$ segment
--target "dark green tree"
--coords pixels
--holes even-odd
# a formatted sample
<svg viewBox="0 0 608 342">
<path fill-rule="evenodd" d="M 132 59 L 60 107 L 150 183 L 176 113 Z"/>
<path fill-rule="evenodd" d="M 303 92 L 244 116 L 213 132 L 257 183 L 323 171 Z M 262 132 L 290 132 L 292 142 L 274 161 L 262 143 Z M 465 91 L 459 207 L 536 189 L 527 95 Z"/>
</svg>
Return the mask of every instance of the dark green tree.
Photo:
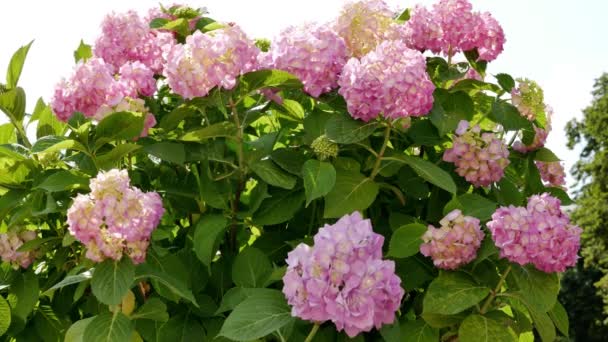
<svg viewBox="0 0 608 342">
<path fill-rule="evenodd" d="M 599 338 L 607 336 L 608 315 L 608 74 L 604 73 L 595 83 L 592 93 L 593 97 L 591 104 L 583 110 L 583 118 L 579 120 L 571 120 L 566 127 L 569 148 L 581 147 L 580 159 L 572 169 L 572 174 L 577 182 L 576 205 L 572 212 L 572 220 L 583 228 L 581 255 L 584 259 L 584 268 L 579 266 L 564 277 L 562 298 L 566 301 L 565 305 L 571 317 L 571 325 L 576 332 L 577 340 L 594 341 L 594 335 Z M 573 291 L 581 294 L 585 292 L 587 300 L 582 301 L 580 296 L 571 294 Z M 595 287 L 595 296 L 589 293 L 590 283 Z M 596 313 L 596 318 L 581 313 Z M 603 310 L 597 308 L 603 303 Z M 586 337 L 583 332 L 590 334 Z"/>
</svg>

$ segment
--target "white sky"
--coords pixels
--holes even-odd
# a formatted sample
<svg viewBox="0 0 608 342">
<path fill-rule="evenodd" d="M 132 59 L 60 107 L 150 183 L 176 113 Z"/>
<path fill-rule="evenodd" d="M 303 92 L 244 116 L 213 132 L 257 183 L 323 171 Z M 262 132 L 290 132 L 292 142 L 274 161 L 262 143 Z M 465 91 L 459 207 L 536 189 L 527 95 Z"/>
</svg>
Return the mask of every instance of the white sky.
<svg viewBox="0 0 608 342">
<path fill-rule="evenodd" d="M 593 80 L 608 69 L 608 46 L 605 35 L 608 31 L 608 1 L 600 0 L 527 0 L 493 1 L 471 0 L 475 10 L 490 11 L 501 24 L 508 38 L 504 53 L 488 67 L 490 73 L 506 72 L 515 77 L 527 77 L 535 80 L 544 88 L 546 100 L 555 110 L 554 128 L 547 145 L 565 161 L 567 170 L 576 162 L 579 154 L 566 148 L 563 127 L 569 119 L 581 116 L 580 110 L 590 103 Z M 41 95 L 47 102 L 57 81 L 70 73 L 74 62 L 73 53 L 81 38 L 91 45 L 99 33 L 99 24 L 107 12 L 135 9 L 143 13 L 149 8 L 157 5 L 159 1 L 132 0 L 78 1 L 62 0 L 46 1 L 24 0 L 14 1 L 2 0 L 0 12 L 0 78 L 14 50 L 35 38 L 20 83 L 28 95 L 28 110 L 32 110 L 36 99 Z M 195 7 L 207 7 L 216 20 L 237 22 L 251 37 L 272 37 L 286 26 L 309 21 L 327 21 L 336 16 L 344 0 L 313 0 L 299 1 L 277 0 L 213 0 L 206 2 L 187 0 L 182 2 Z M 428 0 L 407 1 L 398 0 L 386 0 L 394 8 L 407 8 L 419 2 L 428 5 L 436 2 Z M 569 176 L 568 183 L 573 185 Z"/>
</svg>

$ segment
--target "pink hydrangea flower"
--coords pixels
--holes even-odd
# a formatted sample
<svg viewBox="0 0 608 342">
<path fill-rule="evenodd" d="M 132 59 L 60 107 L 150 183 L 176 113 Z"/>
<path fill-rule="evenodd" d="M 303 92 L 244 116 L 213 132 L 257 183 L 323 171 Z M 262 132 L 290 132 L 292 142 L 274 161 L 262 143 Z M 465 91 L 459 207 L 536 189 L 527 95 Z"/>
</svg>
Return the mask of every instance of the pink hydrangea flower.
<svg viewBox="0 0 608 342">
<path fill-rule="evenodd" d="M 501 256 L 513 262 L 523 265 L 530 263 L 540 270 L 546 272 L 563 272 L 568 267 L 574 266 L 578 258 L 577 254 L 580 246 L 580 235 L 582 230 L 578 227 L 571 224 L 568 216 L 562 212 L 559 199 L 546 194 L 530 196 L 527 207 L 516 207 L 512 206 L 499 208 L 492 216 L 492 220 L 487 225 L 492 234 L 492 238 L 499 249 Z"/>
<path fill-rule="evenodd" d="M 421 5 L 417 5 L 411 9 L 410 19 L 404 24 L 403 34 L 403 38 L 410 48 L 422 51 L 427 50 L 433 51 L 435 53 L 439 53 L 443 46 L 443 41 L 442 39 L 444 34 L 440 24 L 436 19 L 433 13 Z"/>
<path fill-rule="evenodd" d="M 530 145 L 526 145 L 521 141 L 516 141 L 513 145 L 513 149 L 519 152 L 524 153 L 528 153 L 542 148 L 545 144 L 549 134 L 552 128 L 551 123 L 553 112 L 552 108 L 549 106 L 545 106 L 546 123 L 544 128 L 541 128 L 534 124 L 533 126 L 535 133 L 533 141 Z"/>
<path fill-rule="evenodd" d="M 482 186 L 488 186 L 493 183 L 499 181 L 504 175 L 504 169 L 508 166 L 510 162 L 508 158 L 509 152 L 506 144 L 493 133 L 486 132 L 482 133 L 478 125 L 470 128 L 468 122 L 463 120 L 459 123 L 453 143 L 452 147 L 446 150 L 443 156 L 443 160 L 454 163 L 458 174 L 477 187 Z"/>
<path fill-rule="evenodd" d="M 149 28 L 148 23 L 141 18 L 135 11 L 132 10 L 125 13 L 110 13 L 104 19 L 101 25 L 102 33 L 96 41 L 94 48 L 94 55 L 103 58 L 108 64 L 112 66 L 115 73 L 126 62 L 138 61 L 144 64 L 154 72 L 160 74 L 164 63 L 163 51 L 176 43 L 172 33 L 165 32 L 153 31 Z"/>
<path fill-rule="evenodd" d="M 287 255 L 287 271 L 283 279 L 284 285 L 283 291 L 292 309 L 292 315 L 305 320 L 320 322 L 331 320 L 339 331 L 344 330 L 351 338 L 364 331 L 369 331 L 375 326 L 378 330 L 382 325 L 392 323 L 395 319 L 395 311 L 399 308 L 404 292 L 400 285 L 401 281 L 395 274 L 394 261 L 382 260 L 382 252 L 383 236 L 373 232 L 370 220 L 364 220 L 358 212 L 343 217 L 333 225 L 324 225 L 315 236 L 313 248 L 302 243 Z"/>
<path fill-rule="evenodd" d="M 334 22 L 333 27 L 339 36 L 343 38 L 351 55 L 358 58 L 375 49 L 378 44 L 387 39 L 395 39 L 401 33 L 401 25 L 397 24 L 392 18 L 396 15 L 387 5 L 383 0 L 361 0 L 359 1 L 350 1 L 343 6 L 340 16 Z"/>
<path fill-rule="evenodd" d="M 272 44 L 268 54 L 265 54 L 270 60 L 266 67 L 284 70 L 298 76 L 304 85 L 304 90 L 312 96 L 317 98 L 320 94 L 330 91 L 337 86 L 338 76 L 347 60 L 347 51 L 343 40 L 327 26 L 318 26 L 310 24 L 299 27 L 291 27 L 283 31 Z"/>
<path fill-rule="evenodd" d="M 126 171 L 113 169 L 107 172 L 102 172 L 95 178 L 90 181 L 91 193 L 86 195 L 78 194 L 67 214 L 68 229 L 73 236 L 87 247 L 86 257 L 96 262 L 100 262 L 106 259 L 120 260 L 125 255 L 131 258 L 134 263 L 142 263 L 145 259 L 146 252 L 152 231 L 157 227 L 164 212 L 161 197 L 155 192 L 144 193 L 140 189 L 130 186 L 130 180 Z"/>
<path fill-rule="evenodd" d="M 531 121 L 535 120 L 538 113 L 545 111 L 544 97 L 544 93 L 541 87 L 534 81 L 527 79 L 518 79 L 518 87 L 512 89 L 511 93 L 512 99 L 512 103 L 519 111 L 521 115 Z"/>
<path fill-rule="evenodd" d="M 427 232 L 422 237 L 424 242 L 420 247 L 420 252 L 427 257 L 431 257 L 436 267 L 444 269 L 455 269 L 472 261 L 475 257 L 483 239 L 484 235 L 480 228 L 480 223 L 479 219 L 468 216 L 464 216 L 460 210 L 456 209 L 447 214 L 440 222 L 440 228 L 429 225 Z"/>
<path fill-rule="evenodd" d="M 498 22 L 487 11 L 479 15 L 482 24 L 476 29 L 477 35 L 475 38 L 475 45 L 478 51 L 480 60 L 491 61 L 495 60 L 502 51 L 505 41 L 505 36 L 502 28 Z"/>
<path fill-rule="evenodd" d="M 27 268 L 35 260 L 35 252 L 33 251 L 21 252 L 17 251 L 25 242 L 33 240 L 37 237 L 36 232 L 29 230 L 23 230 L 19 232 L 11 231 L 0 234 L 0 260 L 11 264 L 16 269 L 20 267 L 23 268 Z"/>
<path fill-rule="evenodd" d="M 388 118 L 397 118 L 413 116 L 422 116 L 428 114 L 433 104 L 433 92 L 435 87 L 426 73 L 426 63 L 422 54 L 418 51 L 409 49 L 403 41 L 384 41 L 371 52 L 359 60 L 352 57 L 346 64 L 338 81 L 340 88 L 338 92 L 343 96 L 347 103 L 349 113 L 355 118 L 367 121 L 374 119 L 381 113 Z"/>
<path fill-rule="evenodd" d="M 476 37 L 477 31 L 482 25 L 482 21 L 480 17 L 472 12 L 472 5 L 466 0 L 441 0 L 433 6 L 433 12 L 436 20 L 443 30 L 442 51 L 448 55 L 453 55 L 459 52 L 471 50 L 476 47 Z"/>
<path fill-rule="evenodd" d="M 551 186 L 563 188 L 566 184 L 565 177 L 565 172 L 562 163 L 558 162 L 547 162 L 535 161 L 536 165 L 540 173 L 542 180 L 549 186 Z"/>
<path fill-rule="evenodd" d="M 213 87 L 218 86 L 231 90 L 236 84 L 236 78 L 240 75 L 258 68 L 257 57 L 260 51 L 239 27 L 235 25 L 212 31 L 206 34 L 197 31 L 186 38 L 185 44 L 178 44 L 169 49 L 167 56 L 167 64 L 164 70 L 164 74 L 171 89 L 176 93 L 188 99 L 196 97 L 206 96 Z"/>
<path fill-rule="evenodd" d="M 123 83 L 125 88 L 125 95 L 133 98 L 138 97 L 139 94 L 146 96 L 151 96 L 155 93 L 157 89 L 153 71 L 140 62 L 137 61 L 133 62 L 128 62 L 121 66 L 119 70 L 120 77 L 119 81 Z"/>
</svg>

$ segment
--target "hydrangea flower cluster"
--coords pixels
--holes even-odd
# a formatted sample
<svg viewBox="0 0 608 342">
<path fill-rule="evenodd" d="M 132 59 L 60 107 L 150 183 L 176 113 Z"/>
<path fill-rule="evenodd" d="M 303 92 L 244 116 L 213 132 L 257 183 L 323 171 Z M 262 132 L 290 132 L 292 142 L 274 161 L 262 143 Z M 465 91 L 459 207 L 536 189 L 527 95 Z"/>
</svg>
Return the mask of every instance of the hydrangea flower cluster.
<svg viewBox="0 0 608 342">
<path fill-rule="evenodd" d="M 442 269 L 455 269 L 472 261 L 475 257 L 483 239 L 484 235 L 480 228 L 480 223 L 479 219 L 469 216 L 464 216 L 460 210 L 456 209 L 446 215 L 440 222 L 440 228 L 429 225 L 427 232 L 423 235 L 422 239 L 424 242 L 420 247 L 420 252 L 427 257 L 431 257 L 435 266 Z"/>
<path fill-rule="evenodd" d="M 544 94 L 542 88 L 534 81 L 527 79 L 517 79 L 518 83 L 518 87 L 512 89 L 511 93 L 512 99 L 512 103 L 519 111 L 521 115 L 531 121 L 535 120 L 537 116 L 537 113 L 544 112 L 545 107 L 544 102 Z"/>
<path fill-rule="evenodd" d="M 22 230 L 21 232 L 11 231 L 0 234 L 0 259 L 5 262 L 12 264 L 14 268 L 20 268 L 18 267 L 27 268 L 34 261 L 35 257 L 34 251 L 21 252 L 17 251 L 25 242 L 33 240 L 37 237 L 36 232 L 29 230 Z"/>
<path fill-rule="evenodd" d="M 112 13 L 106 16 L 101 25 L 102 33 L 95 43 L 94 50 L 94 55 L 103 59 L 112 66 L 115 73 L 126 62 L 138 61 L 144 64 L 154 72 L 160 74 L 163 68 L 164 61 L 163 56 L 163 51 L 175 43 L 175 39 L 172 33 L 151 30 L 147 22 L 141 18 L 137 12 L 132 10 L 125 13 Z"/>
<path fill-rule="evenodd" d="M 145 193 L 135 187 L 130 186 L 130 180 L 126 170 L 113 169 L 107 172 L 100 172 L 96 178 L 90 180 L 91 193 L 86 195 L 78 194 L 67 213 L 69 230 L 72 235 L 87 247 L 86 256 L 97 263 L 107 259 L 119 260 L 125 255 L 131 258 L 134 263 L 142 263 L 145 259 L 147 249 L 152 231 L 157 227 L 164 212 L 162 200 L 156 191 Z"/>
<path fill-rule="evenodd" d="M 339 36 L 343 38 L 351 55 L 358 58 L 363 56 L 375 49 L 378 44 L 387 39 L 396 39 L 401 32 L 401 28 L 392 18 L 396 15 L 387 5 L 383 0 L 363 0 L 359 1 L 353 1 L 346 3 L 342 9 L 340 16 L 334 22 L 333 27 Z"/>
<path fill-rule="evenodd" d="M 504 169 L 508 166 L 510 162 L 508 158 L 509 152 L 506 144 L 493 133 L 487 132 L 481 133 L 481 128 L 477 125 L 470 128 L 468 122 L 464 120 L 460 122 L 456 131 L 457 136 L 454 138 L 452 147 L 446 150 L 443 156 L 443 160 L 454 163 L 458 174 L 477 187 L 482 186 L 488 186 L 493 183 L 499 181 L 504 175 Z"/>
<path fill-rule="evenodd" d="M 303 82 L 304 90 L 312 96 L 317 98 L 320 94 L 330 91 L 337 86 L 338 76 L 347 60 L 346 46 L 343 40 L 326 25 L 319 26 L 310 24 L 299 27 L 291 27 L 283 31 L 280 35 L 272 44 L 269 53 L 269 63 L 268 67 L 287 71 L 297 76 Z"/>
<path fill-rule="evenodd" d="M 492 61 L 502 52 L 505 39 L 503 30 L 497 21 L 487 12 L 481 13 L 472 11 L 472 5 L 466 0 L 439 0 L 430 11 L 420 6 L 415 7 L 411 12 L 411 16 L 405 26 L 403 39 L 413 48 L 420 50 L 430 50 L 436 53 L 441 52 L 448 56 L 452 56 L 459 52 L 471 50 L 477 48 L 480 60 Z"/>
<path fill-rule="evenodd" d="M 538 127 L 535 123 L 533 126 L 535 133 L 532 143 L 528 145 L 524 144 L 523 141 L 517 141 L 513 144 L 513 148 L 517 151 L 522 153 L 526 153 L 537 150 L 541 148 L 545 145 L 548 135 L 552 128 L 551 123 L 553 112 L 552 108 L 549 106 L 545 106 L 546 123 L 544 128 Z"/>
<path fill-rule="evenodd" d="M 360 59 L 352 58 L 346 64 L 338 81 L 340 88 L 338 92 L 343 96 L 347 103 L 349 113 L 355 118 L 367 121 L 374 119 L 381 113 L 386 117 L 393 119 L 412 116 L 422 116 L 428 114 L 432 107 L 434 86 L 426 72 L 426 61 L 420 52 L 408 48 L 403 41 L 384 41 L 371 52 Z"/>
<path fill-rule="evenodd" d="M 492 216 L 492 221 L 488 222 L 487 226 L 492 233 L 492 237 L 496 245 L 500 250 L 500 255 L 513 262 L 523 265 L 530 263 L 540 270 L 546 272 L 563 272 L 567 268 L 576 264 L 580 241 L 581 228 L 571 224 L 568 216 L 560 208 L 560 200 L 545 193 L 541 195 L 535 195 L 529 198 L 527 207 L 516 207 L 512 206 L 499 208 Z"/>
<path fill-rule="evenodd" d="M 241 74 L 255 70 L 258 66 L 257 58 L 260 51 L 238 26 L 234 25 L 206 33 L 198 31 L 187 37 L 185 44 L 176 44 L 168 50 L 166 66 L 163 73 L 169 85 L 174 92 L 188 99 L 205 96 L 213 87 L 218 86 L 231 90 L 236 84 L 236 78 Z"/>
<path fill-rule="evenodd" d="M 536 165 L 540 173 L 542 180 L 548 184 L 546 185 L 557 187 L 564 187 L 566 183 L 565 178 L 565 173 L 563 165 L 559 162 L 547 162 L 535 161 Z"/>
<path fill-rule="evenodd" d="M 362 218 L 360 214 L 356 212 L 345 216 L 332 225 L 324 225 L 314 237 L 314 247 L 302 243 L 288 254 L 287 271 L 283 279 L 284 283 L 283 292 L 292 308 L 292 315 L 305 320 L 320 322 L 331 320 L 339 331 L 344 330 L 351 338 L 364 331 L 370 331 L 374 326 L 378 329 L 384 324 L 391 324 L 395 318 L 395 311 L 399 308 L 404 292 L 400 285 L 401 280 L 395 273 L 394 261 L 382 260 L 382 246 L 384 239 L 382 235 L 373 232 L 370 220 Z"/>
</svg>

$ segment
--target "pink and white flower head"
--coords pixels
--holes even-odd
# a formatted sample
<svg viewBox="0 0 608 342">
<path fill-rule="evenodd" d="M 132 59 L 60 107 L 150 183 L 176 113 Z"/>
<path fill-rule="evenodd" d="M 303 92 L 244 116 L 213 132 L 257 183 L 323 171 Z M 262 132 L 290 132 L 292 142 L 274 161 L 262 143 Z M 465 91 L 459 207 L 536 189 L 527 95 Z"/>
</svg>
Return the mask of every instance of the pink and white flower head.
<svg viewBox="0 0 608 342">
<path fill-rule="evenodd" d="M 559 199 L 545 193 L 541 195 L 534 195 L 529 198 L 527 207 L 516 207 L 512 206 L 499 208 L 492 216 L 492 220 L 487 225 L 492 234 L 492 238 L 499 249 L 501 256 L 513 262 L 523 265 L 530 263 L 540 270 L 546 272 L 563 272 L 568 267 L 574 266 L 578 258 L 577 254 L 580 246 L 580 235 L 582 231 L 579 227 L 573 225 L 566 214 L 562 212 Z"/>
<path fill-rule="evenodd" d="M 439 53 L 443 46 L 443 31 L 440 24 L 432 12 L 420 5 L 417 5 L 412 8 L 409 20 L 404 25 L 403 34 L 404 34 L 403 38 L 410 48 L 422 51 L 429 50 L 435 53 Z"/>
<path fill-rule="evenodd" d="M 475 259 L 479 248 L 483 239 L 484 235 L 480 228 L 480 223 L 479 219 L 469 216 L 464 216 L 460 210 L 456 209 L 447 214 L 440 222 L 439 228 L 429 225 L 427 232 L 422 237 L 424 242 L 420 247 L 420 252 L 427 257 L 431 257 L 435 266 L 442 269 L 455 269 L 470 262 Z"/>
<path fill-rule="evenodd" d="M 541 87 L 534 81 L 527 79 L 517 79 L 518 83 L 518 87 L 512 89 L 511 93 L 512 99 L 512 103 L 519 111 L 521 115 L 531 121 L 535 120 L 538 113 L 545 112 L 544 93 Z"/>
<path fill-rule="evenodd" d="M 304 85 L 304 90 L 312 96 L 316 97 L 337 87 L 338 76 L 347 60 L 346 46 L 343 40 L 326 25 L 320 26 L 310 24 L 299 27 L 291 27 L 283 31 L 271 45 L 268 55 L 270 60 L 267 67 L 284 70 L 297 76 Z"/>
<path fill-rule="evenodd" d="M 209 32 L 205 34 L 199 31 L 187 37 L 185 44 L 177 44 L 168 50 L 167 63 L 164 70 L 164 74 L 171 89 L 176 93 L 188 99 L 206 96 L 211 89 L 217 86 L 227 89 L 232 89 L 236 84 L 237 76 L 255 70 L 258 66 L 257 57 L 260 51 L 238 26 L 234 25 Z"/>
<path fill-rule="evenodd" d="M 447 55 L 453 55 L 459 52 L 471 50 L 477 46 L 476 35 L 483 22 L 479 16 L 472 12 L 472 5 L 466 0 L 441 0 L 433 6 L 433 12 L 436 22 L 438 22 L 443 32 L 442 47 L 442 51 Z"/>
<path fill-rule="evenodd" d="M 349 112 L 353 117 L 367 122 L 377 117 L 382 113 L 386 117 L 395 119 L 405 117 L 427 115 L 433 106 L 433 92 L 435 87 L 426 73 L 426 63 L 422 54 L 418 51 L 409 49 L 403 41 L 384 41 L 371 52 L 360 59 L 352 58 L 346 64 L 338 81 L 340 88 L 338 92 L 346 99 Z"/>
<path fill-rule="evenodd" d="M 119 70 L 120 78 L 119 76 L 119 81 L 124 84 L 125 91 L 125 95 L 134 98 L 139 96 L 140 94 L 148 97 L 153 95 L 157 91 L 156 82 L 154 76 L 154 72 L 142 63 L 140 62 L 136 61 L 134 62 L 128 62 L 121 66 Z"/>
<path fill-rule="evenodd" d="M 476 29 L 477 34 L 475 38 L 475 45 L 478 51 L 480 60 L 491 61 L 495 60 L 502 51 L 505 41 L 505 36 L 502 28 L 498 22 L 487 12 L 478 15 L 481 20 L 481 24 L 479 28 Z"/>
<path fill-rule="evenodd" d="M 157 227 L 164 212 L 161 197 L 155 192 L 144 193 L 139 189 L 130 185 L 130 181 L 126 171 L 114 169 L 107 172 L 102 172 L 95 178 L 90 181 L 91 193 L 86 195 L 80 194 L 75 198 L 73 204 L 68 210 L 68 228 L 71 234 L 87 247 L 86 257 L 96 262 L 100 262 L 106 259 L 120 260 L 124 256 L 130 257 L 135 264 L 142 263 L 145 259 L 146 252 L 152 231 Z"/>
<path fill-rule="evenodd" d="M 344 330 L 351 338 L 364 331 L 369 331 L 375 326 L 378 330 L 382 325 L 392 323 L 395 318 L 395 312 L 399 308 L 404 292 L 400 285 L 401 281 L 396 275 L 394 261 L 382 260 L 383 236 L 373 232 L 371 222 L 363 219 L 358 212 L 344 216 L 333 225 L 326 225 L 315 235 L 313 248 L 302 243 L 287 255 L 287 271 L 283 279 L 284 285 L 283 292 L 292 308 L 292 315 L 301 319 L 319 322 L 330 320 L 334 323 L 339 331 Z"/>
<path fill-rule="evenodd" d="M 533 126 L 535 133 L 532 143 L 530 145 L 526 145 L 521 141 L 516 141 L 512 147 L 517 151 L 523 153 L 528 153 L 537 150 L 541 148 L 545 145 L 548 135 L 551 131 L 552 128 L 551 123 L 553 112 L 552 108 L 549 105 L 545 106 L 546 123 L 544 128 L 541 128 L 534 124 Z"/>
<path fill-rule="evenodd" d="M 101 24 L 102 34 L 97 40 L 94 47 L 94 55 L 104 59 L 107 63 L 113 67 L 113 71 L 116 72 L 123 65 L 128 62 L 139 61 L 156 73 L 161 73 L 164 62 L 163 55 L 163 50 L 175 44 L 175 39 L 171 33 L 154 31 L 150 30 L 148 23 L 141 18 L 135 11 L 132 10 L 125 13 L 112 13 L 107 15 Z"/>
<path fill-rule="evenodd" d="M 562 188 L 566 185 L 565 177 L 565 173 L 563 165 L 559 161 L 555 162 L 546 162 L 536 161 L 535 163 L 540 173 L 542 180 L 549 186 L 558 187 Z"/>
<path fill-rule="evenodd" d="M 21 252 L 17 251 L 24 243 L 33 240 L 37 237 L 36 232 L 29 230 L 23 230 L 19 232 L 11 231 L 0 234 L 0 260 L 11 264 L 15 269 L 22 268 L 27 268 L 35 260 L 35 251 L 31 251 Z"/>
<path fill-rule="evenodd" d="M 360 0 L 358 1 L 350 1 L 343 6 L 340 16 L 334 22 L 333 27 L 336 33 L 343 38 L 349 51 L 351 56 L 359 58 L 374 50 L 378 44 L 387 39 L 396 39 L 400 34 L 401 26 L 392 19 L 396 15 L 387 5 L 383 0 Z"/>
<path fill-rule="evenodd" d="M 469 123 L 463 120 L 459 124 L 453 142 L 453 146 L 445 151 L 442 160 L 454 163 L 456 167 L 456 172 L 476 187 L 483 186 L 488 186 L 495 182 L 499 181 L 504 175 L 504 169 L 508 166 L 510 162 L 508 158 L 509 152 L 506 144 L 493 133 L 486 132 L 482 133 L 479 126 L 469 127 Z"/>
</svg>

